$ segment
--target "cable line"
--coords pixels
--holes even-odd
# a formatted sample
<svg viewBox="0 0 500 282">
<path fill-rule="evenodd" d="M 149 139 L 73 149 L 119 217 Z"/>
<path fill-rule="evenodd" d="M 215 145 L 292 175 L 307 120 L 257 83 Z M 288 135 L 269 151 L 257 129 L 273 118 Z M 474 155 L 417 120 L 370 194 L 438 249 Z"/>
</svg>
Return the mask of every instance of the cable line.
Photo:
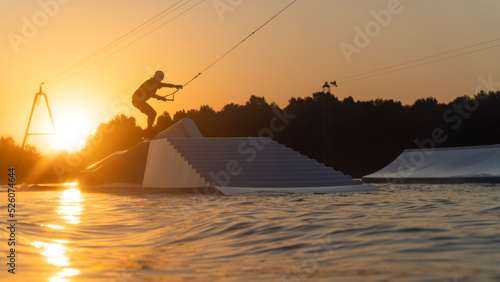
<svg viewBox="0 0 500 282">
<path fill-rule="evenodd" d="M 197 3 L 174 17 L 163 23 L 159 26 L 148 32 L 140 37 L 125 45 L 108 55 L 88 66 L 78 71 L 72 75 L 52 85 L 56 85 L 63 82 L 68 79 L 86 70 L 99 63 L 129 46 L 148 35 L 166 24 L 167 24 L 172 21 L 194 8 L 206 0 L 202 0 Z"/>
<path fill-rule="evenodd" d="M 69 68 L 61 72 L 48 80 L 53 80 L 65 73 L 71 71 L 94 58 L 105 50 L 127 39 L 133 35 L 134 31 L 140 31 L 167 15 L 161 17 L 151 22 L 151 21 L 159 16 L 163 13 L 179 4 L 184 0 L 180 0 L 160 13 L 151 18 L 147 21 L 121 37 L 85 58 Z M 275 14 L 251 33 L 219 57 L 204 69 L 184 84 L 183 86 L 187 85 L 197 78 L 202 74 L 220 61 L 230 53 L 237 48 L 252 36 L 272 21 L 291 6 L 299 0 L 294 0 L 287 5 Z M 167 21 L 163 23 L 127 44 L 116 50 L 112 53 L 106 56 L 58 82 L 52 85 L 56 85 L 97 64 L 127 47 L 148 35 L 199 5 L 206 0 L 202 0 Z M 182 7 L 192 0 L 188 0 L 188 1 L 179 6 L 166 15 Z M 179 90 L 178 88 L 175 92 L 162 97 L 174 96 Z M 150 22 L 151 23 L 144 27 L 142 27 Z"/>
<path fill-rule="evenodd" d="M 203 73 L 209 69 L 214 65 L 217 63 L 242 44 L 249 38 L 269 23 L 286 10 L 291 6 L 299 0 L 294 0 L 274 15 L 255 30 L 226 52 L 200 72 L 184 84 L 183 83 L 183 87 L 184 87 L 200 76 Z M 177 89 L 172 93 L 164 96 L 162 97 L 175 96 L 173 95 L 181 89 Z M 173 97 L 172 100 L 173 102 Z"/>
<path fill-rule="evenodd" d="M 397 64 L 366 72 L 358 74 L 352 75 L 347 76 L 339 79 L 343 84 L 359 80 L 381 75 L 387 74 L 398 71 L 402 70 L 409 69 L 428 64 L 457 57 L 479 52 L 490 49 L 495 48 L 500 46 L 500 44 L 487 47 L 480 49 L 474 50 L 467 52 L 454 55 L 418 64 L 400 68 L 380 73 L 378 72 L 385 70 L 414 63 L 433 58 L 456 52 L 479 46 L 494 42 L 500 40 L 500 38 L 491 40 L 471 45 L 457 49 L 421 58 L 402 63 Z"/>
<path fill-rule="evenodd" d="M 401 68 L 385 72 L 375 74 L 366 76 L 365 77 L 357 78 L 349 80 L 342 82 L 344 84 L 364 79 L 373 77 L 387 74 L 399 71 L 413 68 L 445 60 L 462 56 L 487 50 L 495 48 L 500 47 L 500 43 L 496 45 L 480 49 L 463 53 L 443 58 L 434 60 L 432 61 L 426 62 L 419 64 Z"/>
<path fill-rule="evenodd" d="M 150 26 L 156 22 L 167 16 L 176 10 L 180 8 L 192 0 L 189 0 L 181 5 L 174 9 L 173 8 L 185 0 L 180 0 L 175 3 L 154 16 L 149 19 L 135 28 L 98 50 L 71 66 L 65 69 L 57 74 L 46 80 L 46 82 L 52 81 L 66 73 L 68 73 L 91 60 L 104 52 L 109 49 L 130 38 L 136 34 Z M 169 13 L 165 13 L 172 9 Z"/>
</svg>

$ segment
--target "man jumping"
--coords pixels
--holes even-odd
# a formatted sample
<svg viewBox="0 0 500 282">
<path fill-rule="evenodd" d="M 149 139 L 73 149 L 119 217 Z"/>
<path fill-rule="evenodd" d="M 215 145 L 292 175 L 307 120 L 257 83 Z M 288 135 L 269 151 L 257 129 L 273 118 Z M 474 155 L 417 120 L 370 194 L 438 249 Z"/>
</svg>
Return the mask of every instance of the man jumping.
<svg viewBox="0 0 500 282">
<path fill-rule="evenodd" d="M 167 99 L 156 94 L 157 90 L 163 87 L 167 87 L 172 88 L 181 89 L 184 87 L 181 85 L 177 85 L 164 83 L 160 82 L 164 79 L 164 73 L 161 71 L 156 71 L 153 77 L 144 82 L 134 93 L 132 99 L 132 104 L 142 112 L 148 116 L 148 126 L 146 132 L 147 138 L 152 132 L 152 126 L 156 118 L 157 113 L 146 101 L 151 98 L 155 98 L 163 101 L 167 101 Z"/>
</svg>

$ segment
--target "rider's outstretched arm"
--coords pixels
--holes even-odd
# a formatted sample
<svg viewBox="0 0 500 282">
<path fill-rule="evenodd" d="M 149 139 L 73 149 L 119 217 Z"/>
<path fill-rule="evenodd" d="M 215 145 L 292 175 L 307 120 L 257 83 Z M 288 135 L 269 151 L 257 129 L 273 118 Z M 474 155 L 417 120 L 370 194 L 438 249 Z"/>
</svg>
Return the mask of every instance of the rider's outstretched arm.
<svg viewBox="0 0 500 282">
<path fill-rule="evenodd" d="M 166 87 L 173 88 L 182 89 L 183 87 L 182 85 L 178 85 L 165 83 L 161 83 L 160 87 L 161 86 L 162 87 Z"/>
</svg>

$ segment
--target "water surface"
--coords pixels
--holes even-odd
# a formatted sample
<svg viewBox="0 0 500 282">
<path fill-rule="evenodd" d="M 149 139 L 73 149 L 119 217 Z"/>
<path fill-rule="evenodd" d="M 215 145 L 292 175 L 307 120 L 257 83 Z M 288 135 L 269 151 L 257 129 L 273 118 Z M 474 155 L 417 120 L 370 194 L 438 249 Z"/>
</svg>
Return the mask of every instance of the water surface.
<svg viewBox="0 0 500 282">
<path fill-rule="evenodd" d="M 77 187 L 56 191 L 17 192 L 16 275 L 8 274 L 7 257 L 3 255 L 0 280 L 27 281 L 208 281 L 457 281 L 500 281 L 500 185 L 387 185 L 379 185 L 382 191 L 377 193 L 364 193 L 216 196 L 188 195 L 139 194 L 127 195 L 80 192 Z M 8 242 L 4 239 L 1 248 L 3 254 L 7 254 Z M 3 239 L 9 237 L 7 228 L 2 228 L 0 234 Z M 6 225 L 7 211 L 1 213 L 2 222 Z"/>
</svg>

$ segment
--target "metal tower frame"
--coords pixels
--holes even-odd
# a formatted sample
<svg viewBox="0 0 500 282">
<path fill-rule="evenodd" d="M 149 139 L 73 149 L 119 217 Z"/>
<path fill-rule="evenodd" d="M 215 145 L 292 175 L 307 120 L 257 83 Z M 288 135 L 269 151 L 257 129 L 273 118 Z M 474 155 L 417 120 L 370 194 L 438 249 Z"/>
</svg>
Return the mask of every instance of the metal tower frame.
<svg viewBox="0 0 500 282">
<path fill-rule="evenodd" d="M 26 141 L 28 135 L 54 135 L 56 134 L 56 130 L 48 101 L 46 94 L 47 93 L 43 93 L 42 88 L 43 83 L 41 83 L 39 88 L 39 92 L 35 94 L 35 96 L 30 115 L 28 123 L 22 145 L 21 150 L 21 152 L 23 152 Z M 43 96 L 46 103 L 53 129 L 53 133 L 30 133 L 29 131 L 34 112 L 39 96 Z"/>
</svg>

